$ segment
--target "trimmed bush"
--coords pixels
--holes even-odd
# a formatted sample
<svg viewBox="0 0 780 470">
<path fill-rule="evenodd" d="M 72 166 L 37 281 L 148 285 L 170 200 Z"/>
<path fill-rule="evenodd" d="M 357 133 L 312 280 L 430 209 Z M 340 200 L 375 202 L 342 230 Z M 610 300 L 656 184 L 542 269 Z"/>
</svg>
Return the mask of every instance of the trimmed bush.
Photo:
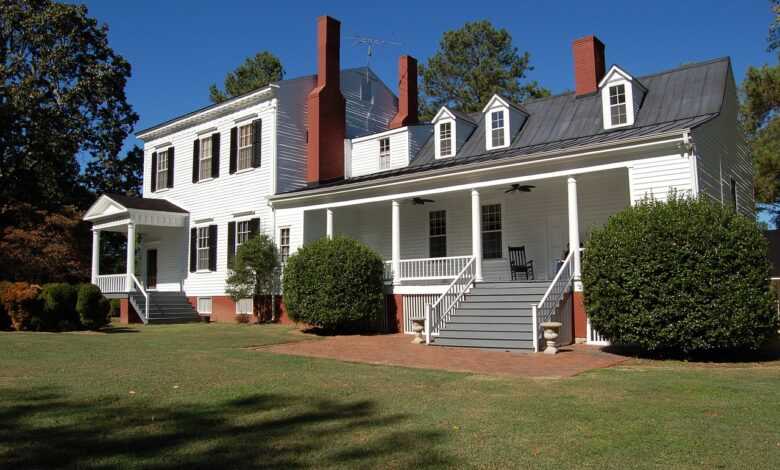
<svg viewBox="0 0 780 470">
<path fill-rule="evenodd" d="M 88 329 L 98 329 L 106 325 L 110 322 L 110 303 L 102 294 L 100 290 L 96 285 L 90 284 L 82 284 L 79 288 L 76 308 L 83 326 Z"/>
<path fill-rule="evenodd" d="M 40 287 L 23 282 L 16 282 L 8 285 L 2 291 L 2 301 L 5 311 L 9 317 L 12 325 L 17 331 L 33 329 L 41 312 L 41 303 L 39 299 Z"/>
<path fill-rule="evenodd" d="M 324 238 L 303 247 L 290 257 L 284 270 L 283 285 L 284 302 L 289 315 L 293 320 L 331 331 L 340 331 L 366 327 L 384 313 L 383 279 L 384 265 L 378 254 L 363 244 L 345 237 L 336 237 L 332 239 Z"/>
<path fill-rule="evenodd" d="M 593 327 L 613 343 L 636 345 L 649 352 L 664 352 L 689 354 L 743 349 L 756 350 L 777 332 L 777 323 L 769 288 L 769 267 L 766 242 L 755 222 L 722 206 L 703 199 L 690 199 L 672 195 L 667 203 L 648 199 L 610 218 L 605 227 L 593 231 L 583 258 L 582 278 L 585 289 L 585 305 Z"/>
<path fill-rule="evenodd" d="M 40 318 L 40 329 L 49 331 L 56 330 L 71 330 L 80 328 L 80 320 L 76 308 L 79 288 L 75 285 L 64 283 L 53 283 L 44 285 L 41 291 L 40 296 L 42 303 L 42 314 Z"/>
</svg>

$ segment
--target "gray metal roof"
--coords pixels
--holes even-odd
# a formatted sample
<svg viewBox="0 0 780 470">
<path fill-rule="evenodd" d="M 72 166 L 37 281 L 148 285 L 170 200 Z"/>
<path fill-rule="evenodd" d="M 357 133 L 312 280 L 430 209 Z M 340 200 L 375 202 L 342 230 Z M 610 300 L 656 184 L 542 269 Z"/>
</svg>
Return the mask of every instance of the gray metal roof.
<svg viewBox="0 0 780 470">
<path fill-rule="evenodd" d="M 151 199 L 128 196 L 114 193 L 110 193 L 105 195 L 105 196 L 128 209 L 148 210 L 168 212 L 179 213 L 187 213 L 189 212 L 164 199 Z"/>
</svg>

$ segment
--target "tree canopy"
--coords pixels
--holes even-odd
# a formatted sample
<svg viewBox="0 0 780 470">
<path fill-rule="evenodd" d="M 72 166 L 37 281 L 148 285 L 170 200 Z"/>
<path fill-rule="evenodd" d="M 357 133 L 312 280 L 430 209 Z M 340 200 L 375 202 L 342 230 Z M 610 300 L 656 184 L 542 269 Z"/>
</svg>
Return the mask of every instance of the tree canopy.
<svg viewBox="0 0 780 470">
<path fill-rule="evenodd" d="M 224 91 L 218 89 L 216 83 L 209 86 L 210 98 L 213 103 L 219 103 L 232 97 L 244 94 L 282 79 L 284 75 L 284 70 L 279 58 L 267 51 L 263 51 L 247 59 L 233 71 L 227 74 L 224 81 Z"/>
<path fill-rule="evenodd" d="M 440 42 L 438 50 L 420 68 L 423 96 L 421 104 L 423 118 L 430 118 L 442 106 L 449 106 L 464 112 L 480 112 L 492 95 L 497 94 L 515 103 L 520 103 L 527 99 L 549 95 L 549 91 L 541 87 L 534 81 L 526 81 L 526 73 L 532 70 L 529 52 L 521 52 L 513 45 L 511 36 L 505 28 L 497 29 L 487 20 L 465 23 L 462 28 L 445 32 Z"/>
</svg>

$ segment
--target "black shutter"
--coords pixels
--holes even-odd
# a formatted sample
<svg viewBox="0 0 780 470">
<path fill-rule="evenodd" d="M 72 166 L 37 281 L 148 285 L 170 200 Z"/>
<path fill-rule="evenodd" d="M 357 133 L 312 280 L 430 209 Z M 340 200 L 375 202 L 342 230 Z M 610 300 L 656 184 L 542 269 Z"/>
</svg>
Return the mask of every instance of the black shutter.
<svg viewBox="0 0 780 470">
<path fill-rule="evenodd" d="M 151 159 L 151 191 L 153 192 L 157 190 L 157 160 L 158 156 L 157 152 L 153 152 Z"/>
<path fill-rule="evenodd" d="M 209 237 L 209 271 L 217 271 L 217 225 L 211 225 L 208 227 Z"/>
<path fill-rule="evenodd" d="M 256 168 L 261 166 L 261 155 L 262 119 L 257 120 L 253 121 L 253 155 L 252 166 Z"/>
<path fill-rule="evenodd" d="M 249 221 L 249 236 L 252 237 L 256 235 L 260 232 L 260 219 L 258 218 L 254 218 Z"/>
<path fill-rule="evenodd" d="M 212 174 L 212 178 L 215 178 L 219 177 L 220 159 L 219 161 L 220 153 L 220 133 L 215 133 L 211 135 L 212 155 L 211 166 Z"/>
<path fill-rule="evenodd" d="M 233 262 L 236 250 L 236 222 L 232 221 L 228 223 L 228 267 L 231 267 Z"/>
<path fill-rule="evenodd" d="M 229 173 L 234 174 L 237 170 L 238 136 L 238 127 L 232 127 L 230 133 L 230 145 L 229 168 Z"/>
<path fill-rule="evenodd" d="M 174 147 L 170 147 L 167 151 L 168 164 L 167 183 L 167 188 L 173 188 L 174 184 L 174 160 L 175 162 L 174 153 Z"/>
<path fill-rule="evenodd" d="M 197 269 L 197 228 L 191 228 L 190 241 L 190 267 L 189 271 L 194 273 Z"/>
<path fill-rule="evenodd" d="M 192 182 L 196 184 L 199 180 L 199 160 L 200 156 L 199 147 L 199 139 L 196 139 L 193 144 L 193 163 Z"/>
</svg>

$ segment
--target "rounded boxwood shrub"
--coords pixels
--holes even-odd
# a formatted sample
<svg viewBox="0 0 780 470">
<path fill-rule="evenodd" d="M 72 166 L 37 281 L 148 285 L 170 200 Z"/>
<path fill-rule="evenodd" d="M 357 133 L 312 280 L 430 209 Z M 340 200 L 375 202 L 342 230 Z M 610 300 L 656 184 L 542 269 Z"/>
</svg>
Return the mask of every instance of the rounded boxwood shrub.
<svg viewBox="0 0 780 470">
<path fill-rule="evenodd" d="M 76 285 L 64 283 L 51 283 L 43 286 L 40 295 L 42 302 L 42 311 L 40 321 L 42 330 L 67 330 L 78 329 L 80 325 L 79 315 L 76 310 L 79 289 Z"/>
<path fill-rule="evenodd" d="M 96 285 L 90 284 L 82 284 L 79 288 L 76 309 L 79 315 L 81 323 L 86 329 L 97 329 L 107 325 L 110 321 L 110 303 L 102 294 L 100 290 Z"/>
<path fill-rule="evenodd" d="M 41 287 L 24 282 L 15 282 L 7 285 L 2 291 L 2 296 L 1 301 L 14 329 L 18 331 L 34 329 L 41 314 L 41 303 L 39 298 L 40 288 Z"/>
<path fill-rule="evenodd" d="M 777 324 L 769 289 L 769 267 L 766 242 L 755 221 L 735 213 L 731 208 L 702 199 L 683 198 L 673 194 L 666 203 L 648 199 L 610 218 L 605 226 L 593 231 L 583 257 L 582 277 L 586 309 L 593 327 L 613 343 L 635 345 L 648 352 L 663 352 L 688 354 L 743 349 L 755 350 L 777 332 Z"/>
<path fill-rule="evenodd" d="M 324 238 L 303 247 L 288 259 L 283 276 L 283 298 L 290 319 L 331 331 L 347 330 L 364 327 L 384 313 L 383 279 L 384 263 L 378 254 L 363 244 L 345 237 L 337 236 L 332 239 Z"/>
</svg>

